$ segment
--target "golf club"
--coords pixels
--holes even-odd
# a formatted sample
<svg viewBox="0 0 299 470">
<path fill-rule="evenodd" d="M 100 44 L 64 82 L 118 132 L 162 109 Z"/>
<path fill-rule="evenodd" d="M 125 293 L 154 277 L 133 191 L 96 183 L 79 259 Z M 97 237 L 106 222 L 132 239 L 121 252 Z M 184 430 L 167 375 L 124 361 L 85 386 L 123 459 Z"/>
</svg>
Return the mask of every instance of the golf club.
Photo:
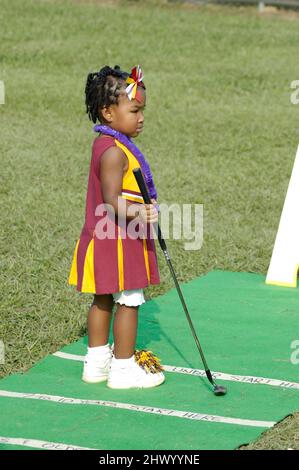
<svg viewBox="0 0 299 470">
<path fill-rule="evenodd" d="M 171 273 L 179 296 L 185 313 L 192 332 L 194 338 L 203 363 L 206 375 L 209 381 L 213 387 L 213 393 L 217 396 L 222 396 L 226 394 L 227 390 L 225 387 L 217 385 L 213 379 L 211 372 L 209 368 L 199 341 L 190 316 L 186 305 L 174 270 L 171 261 L 166 245 L 165 240 L 163 239 L 159 223 L 155 223 L 154 226 L 156 232 L 158 236 L 159 243 L 165 257 Z M 150 198 L 146 184 L 144 180 L 142 172 L 140 168 L 136 168 L 132 170 L 144 200 L 145 204 L 151 204 Z"/>
</svg>

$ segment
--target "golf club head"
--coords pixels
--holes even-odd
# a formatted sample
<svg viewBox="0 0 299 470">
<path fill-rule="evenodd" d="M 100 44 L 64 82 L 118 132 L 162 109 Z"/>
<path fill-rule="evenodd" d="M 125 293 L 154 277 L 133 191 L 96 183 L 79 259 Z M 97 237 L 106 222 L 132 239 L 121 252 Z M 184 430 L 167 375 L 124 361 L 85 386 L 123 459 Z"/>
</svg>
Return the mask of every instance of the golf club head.
<svg viewBox="0 0 299 470">
<path fill-rule="evenodd" d="M 222 396 L 226 395 L 227 391 L 226 387 L 221 386 L 217 385 L 215 385 L 213 391 L 216 396 Z"/>
</svg>

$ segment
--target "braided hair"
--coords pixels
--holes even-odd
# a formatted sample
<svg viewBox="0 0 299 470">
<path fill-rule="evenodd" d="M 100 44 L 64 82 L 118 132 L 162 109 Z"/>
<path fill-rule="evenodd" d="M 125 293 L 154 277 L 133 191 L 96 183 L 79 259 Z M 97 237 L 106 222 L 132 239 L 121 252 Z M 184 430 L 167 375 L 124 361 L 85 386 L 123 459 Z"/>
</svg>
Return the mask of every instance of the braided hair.
<svg viewBox="0 0 299 470">
<path fill-rule="evenodd" d="M 113 104 L 118 104 L 118 98 L 121 92 L 126 86 L 126 79 L 130 74 L 121 70 L 117 64 L 112 68 L 106 65 L 98 72 L 88 74 L 85 89 L 85 96 L 86 112 L 88 115 L 89 119 L 96 123 L 97 119 L 101 122 L 103 121 L 102 113 L 99 111 L 104 107 Z"/>
</svg>

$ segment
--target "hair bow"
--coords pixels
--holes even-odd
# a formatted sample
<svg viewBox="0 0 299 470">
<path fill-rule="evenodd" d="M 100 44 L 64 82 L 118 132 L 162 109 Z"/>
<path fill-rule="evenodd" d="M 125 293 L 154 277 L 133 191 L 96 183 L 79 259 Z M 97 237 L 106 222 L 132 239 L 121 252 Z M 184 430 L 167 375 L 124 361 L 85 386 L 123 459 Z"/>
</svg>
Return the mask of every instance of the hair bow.
<svg viewBox="0 0 299 470">
<path fill-rule="evenodd" d="M 135 99 L 135 96 L 138 101 L 140 101 L 136 95 L 138 86 L 143 86 L 141 87 L 145 88 L 144 84 L 142 81 L 144 77 L 139 64 L 137 67 L 132 68 L 131 73 L 127 79 L 126 78 L 126 83 L 130 84 L 126 87 L 126 92 L 130 100 Z"/>
</svg>

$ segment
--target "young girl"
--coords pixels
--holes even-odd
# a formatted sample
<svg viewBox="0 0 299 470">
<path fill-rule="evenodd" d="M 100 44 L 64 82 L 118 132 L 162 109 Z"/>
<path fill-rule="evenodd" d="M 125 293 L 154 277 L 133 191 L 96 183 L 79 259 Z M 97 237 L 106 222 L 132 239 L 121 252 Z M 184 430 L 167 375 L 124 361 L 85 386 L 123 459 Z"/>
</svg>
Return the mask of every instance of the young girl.
<svg viewBox="0 0 299 470">
<path fill-rule="evenodd" d="M 139 66 L 132 69 L 131 74 L 121 71 L 119 65 L 112 68 L 105 66 L 98 72 L 88 74 L 85 91 L 88 117 L 96 124 L 97 120 L 101 123 L 93 128 L 99 135 L 93 142 L 86 201 L 85 222 L 75 248 L 68 283 L 77 286 L 77 291 L 94 294 L 94 299 L 88 314 L 88 349 L 85 358 L 82 380 L 89 383 L 97 383 L 107 380 L 108 387 L 117 389 L 154 387 L 163 383 L 165 379 L 159 360 L 149 351 L 135 351 L 139 306 L 145 302 L 143 290 L 147 285 L 160 283 L 154 240 L 151 236 L 151 224 L 158 222 L 158 213 L 155 205 L 157 195 L 149 165 L 140 151 L 132 141 L 131 137 L 137 137 L 143 129 L 146 94 L 141 70 Z M 150 193 L 152 204 L 145 204 L 132 170 L 137 167 L 141 168 Z M 123 220 L 126 230 L 133 219 L 145 228 L 146 236 L 134 238 L 123 234 Z M 117 304 L 113 325 L 114 351 L 108 342 L 113 305 Z M 103 236 L 104 221 L 108 220 L 110 228 L 112 223 L 113 237 Z M 110 208 L 105 213 L 101 210 L 104 204 Z M 111 207 L 115 213 L 112 219 Z"/>
</svg>

